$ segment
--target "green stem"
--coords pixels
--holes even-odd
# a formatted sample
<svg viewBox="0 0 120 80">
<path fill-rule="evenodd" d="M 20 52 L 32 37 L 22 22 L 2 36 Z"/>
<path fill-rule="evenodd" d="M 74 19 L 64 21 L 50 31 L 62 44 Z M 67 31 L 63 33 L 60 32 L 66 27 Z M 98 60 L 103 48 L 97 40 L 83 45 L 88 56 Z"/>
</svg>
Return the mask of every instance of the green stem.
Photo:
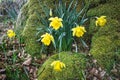
<svg viewBox="0 0 120 80">
<path fill-rule="evenodd" d="M 85 42 L 85 41 L 80 38 L 80 39 L 82 43 L 85 48 L 88 48 L 88 46 Z"/>
<path fill-rule="evenodd" d="M 75 50 L 76 54 L 78 51 L 77 43 L 76 43 L 75 39 L 73 39 L 75 43 Z"/>
<path fill-rule="evenodd" d="M 7 59 L 6 51 L 5 50 L 3 42 L 2 45 L 3 51 L 5 55 L 5 59 Z"/>
</svg>

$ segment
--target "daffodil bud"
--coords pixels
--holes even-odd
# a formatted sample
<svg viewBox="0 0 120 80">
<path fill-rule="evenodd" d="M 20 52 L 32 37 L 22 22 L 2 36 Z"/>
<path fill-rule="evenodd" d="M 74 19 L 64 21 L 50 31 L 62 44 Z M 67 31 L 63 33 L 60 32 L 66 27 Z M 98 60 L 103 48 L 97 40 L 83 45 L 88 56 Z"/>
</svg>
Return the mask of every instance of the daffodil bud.
<svg viewBox="0 0 120 80">
<path fill-rule="evenodd" d="M 50 7 L 50 11 L 49 15 L 52 16 L 52 9 Z"/>
</svg>

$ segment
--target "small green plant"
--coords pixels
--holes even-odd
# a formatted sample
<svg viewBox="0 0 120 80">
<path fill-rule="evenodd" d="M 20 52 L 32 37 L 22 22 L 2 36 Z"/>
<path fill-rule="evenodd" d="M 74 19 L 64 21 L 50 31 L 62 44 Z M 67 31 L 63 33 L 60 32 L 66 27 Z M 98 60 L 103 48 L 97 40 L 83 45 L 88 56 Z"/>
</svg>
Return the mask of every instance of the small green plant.
<svg viewBox="0 0 120 80">
<path fill-rule="evenodd" d="M 12 65 L 13 66 L 8 65 L 7 64 L 6 69 L 7 80 L 29 80 L 28 75 L 25 73 L 24 69 L 20 68 L 20 66 Z"/>
<path fill-rule="evenodd" d="M 16 20 L 18 15 L 21 8 L 26 2 L 25 0 L 21 1 L 21 2 L 18 0 L 0 0 L 0 5 L 2 5 L 0 9 L 2 9 L 1 13 L 0 14 L 0 15 L 5 16 L 7 15 L 7 19 L 10 19 L 14 21 Z M 4 17 L 3 19 L 5 20 Z"/>
<path fill-rule="evenodd" d="M 29 80 L 29 77 L 28 72 L 25 66 L 21 66 L 21 62 L 19 62 L 24 60 L 19 58 L 18 59 L 18 54 L 21 49 L 21 47 L 22 39 L 18 36 L 17 35 L 14 31 L 15 30 L 10 29 L 8 30 L 7 30 L 5 38 L 2 43 L 1 47 L 1 51 L 3 51 L 3 54 L 1 54 L 5 59 L 3 67 L 4 65 L 5 67 L 5 69 L 6 73 L 5 71 L 6 76 L 6 80 L 22 80 L 20 79 L 25 80 Z M 18 46 L 20 47 L 17 47 Z"/>
</svg>

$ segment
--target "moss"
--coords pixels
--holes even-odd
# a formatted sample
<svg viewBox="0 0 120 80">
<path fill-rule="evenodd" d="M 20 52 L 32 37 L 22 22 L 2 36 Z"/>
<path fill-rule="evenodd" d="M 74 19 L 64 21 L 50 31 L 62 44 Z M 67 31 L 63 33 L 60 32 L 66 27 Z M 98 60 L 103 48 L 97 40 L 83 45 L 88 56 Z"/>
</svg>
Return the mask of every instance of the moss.
<svg viewBox="0 0 120 80">
<path fill-rule="evenodd" d="M 89 16 L 96 16 L 107 15 L 105 16 L 110 17 L 114 19 L 120 19 L 120 14 L 119 16 L 120 10 L 119 11 L 120 3 L 119 5 L 120 1 L 116 1 L 118 2 L 107 3 L 105 4 L 101 4 L 97 7 L 90 9 L 87 14 Z"/>
<path fill-rule="evenodd" d="M 18 15 L 16 23 L 16 28 L 15 29 L 17 33 L 17 35 L 21 35 L 21 34 L 23 30 L 25 25 L 28 18 L 28 11 L 25 10 L 28 10 L 28 3 L 26 3 L 22 8 L 20 11 L 20 13 Z"/>
<path fill-rule="evenodd" d="M 85 3 L 88 4 L 97 4 L 102 0 L 85 0 Z"/>
<path fill-rule="evenodd" d="M 105 27 L 96 27 L 95 24 L 95 18 L 92 18 L 90 21 L 89 34 L 91 34 L 93 36 L 92 39 L 90 52 L 93 56 L 96 60 L 97 59 L 99 65 L 104 68 L 109 72 L 112 68 L 114 63 L 118 63 L 119 61 L 119 56 L 120 58 L 119 54 L 116 54 L 117 49 L 119 49 L 120 47 L 120 30 L 119 32 L 120 28 L 120 24 L 119 23 L 120 17 L 119 12 L 120 14 L 119 6 L 120 8 L 120 1 L 118 0 L 110 0 L 103 4 L 100 4 L 96 7 L 92 8 L 88 11 L 87 16 L 91 17 L 96 16 L 100 17 L 99 16 L 103 15 L 107 16 L 107 25 L 106 23 Z"/>
<path fill-rule="evenodd" d="M 108 64 L 113 64 L 113 62 L 114 58 L 110 57 L 115 55 L 111 54 L 113 53 L 109 51 L 114 50 L 114 47 L 111 45 L 110 45 L 112 42 L 109 37 L 103 36 L 99 37 L 99 38 L 97 37 L 98 38 L 93 38 L 93 40 L 91 40 L 95 43 L 92 44 L 92 50 L 91 48 L 90 52 L 93 56 L 96 60 L 97 58 L 97 60 L 101 67 L 102 65 L 103 68 L 107 68 L 108 69 L 109 67 L 113 67 L 112 66 Z"/>
<path fill-rule="evenodd" d="M 96 32 L 100 31 L 101 33 L 100 32 L 99 36 L 102 35 L 108 35 L 110 32 L 111 31 L 114 33 L 116 33 L 116 30 L 118 32 L 119 25 L 118 27 L 119 23 L 119 21 L 117 20 L 112 19 L 107 17 L 107 25 L 106 23 L 105 27 L 100 27 L 102 28 L 95 26 L 95 19 L 91 19 L 90 22 L 89 27 L 90 25 L 89 30 L 89 34 L 90 34 L 94 35 Z M 106 16 L 107 16 L 107 15 L 106 14 Z M 113 28 L 113 26 L 114 26 L 114 27 Z M 108 31 L 109 31 L 109 32 L 108 33 Z M 99 33 L 97 33 L 97 34 L 98 34 Z"/>
<path fill-rule="evenodd" d="M 36 28 L 40 25 L 38 21 L 39 21 L 39 20 L 36 15 L 36 13 L 34 13 L 30 16 L 29 17 L 27 20 L 26 25 L 22 33 L 22 34 L 25 39 L 26 49 L 28 53 L 36 55 L 34 54 L 36 53 L 40 53 L 40 44 L 35 40 L 37 40 L 36 37 L 37 39 L 36 34 Z"/>
<path fill-rule="evenodd" d="M 61 52 L 60 54 L 59 52 L 60 56 L 60 57 L 61 61 L 65 63 L 66 67 L 67 68 L 62 69 L 62 72 L 58 72 L 54 71 L 52 67 L 50 65 L 53 61 L 58 60 L 58 56 L 59 56 L 58 54 L 56 54 L 50 57 L 42 66 L 38 71 L 38 80 L 54 80 L 58 79 L 59 80 L 64 80 L 62 79 L 67 80 L 72 80 L 77 79 L 82 80 L 84 78 L 81 73 L 85 68 L 86 66 L 86 62 L 85 55 L 77 53 L 73 53 L 73 54 L 70 52 Z"/>
<path fill-rule="evenodd" d="M 107 68 L 105 69 L 109 70 L 111 69 L 113 64 L 116 60 L 115 58 L 116 54 L 115 53 L 116 49 L 120 48 L 120 37 L 119 33 L 120 34 L 118 30 L 120 30 L 120 26 L 118 21 L 117 20 L 109 19 L 108 18 L 108 22 L 106 26 L 102 28 L 99 28 L 98 30 L 94 35 L 92 39 L 92 43 L 90 52 L 93 56 L 94 58 L 98 60 L 98 62 L 100 65 L 101 66 L 104 68 Z"/>
<path fill-rule="evenodd" d="M 40 53 L 40 44 L 35 40 L 37 40 L 36 33 L 37 32 L 36 29 L 40 24 L 40 21 L 38 16 L 36 15 L 39 14 L 40 14 L 41 8 L 39 5 L 39 4 L 38 0 L 29 0 L 24 6 L 21 10 L 20 18 L 18 18 L 17 25 L 16 31 L 17 29 L 18 31 L 16 32 L 20 32 L 18 34 L 23 36 L 23 37 L 25 41 L 24 41 L 26 45 L 26 46 L 25 48 L 28 53 L 32 55 L 35 55 Z M 21 23 L 18 22 L 20 21 Z M 20 29 L 21 27 L 21 31 Z"/>
</svg>

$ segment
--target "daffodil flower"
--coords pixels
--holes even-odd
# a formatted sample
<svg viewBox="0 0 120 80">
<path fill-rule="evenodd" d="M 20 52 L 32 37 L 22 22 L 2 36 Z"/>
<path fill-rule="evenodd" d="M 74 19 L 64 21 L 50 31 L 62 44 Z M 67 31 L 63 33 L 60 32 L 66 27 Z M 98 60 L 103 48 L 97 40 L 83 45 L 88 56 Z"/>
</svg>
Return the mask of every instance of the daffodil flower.
<svg viewBox="0 0 120 80">
<path fill-rule="evenodd" d="M 61 18 L 56 17 L 52 17 L 48 19 L 52 22 L 50 22 L 50 27 L 51 27 L 56 30 L 57 30 L 61 27 L 63 27 L 62 20 Z"/>
<path fill-rule="evenodd" d="M 96 26 L 104 27 L 107 21 L 106 18 L 106 16 L 100 16 L 102 17 L 97 18 L 96 23 L 95 21 Z"/>
<path fill-rule="evenodd" d="M 78 26 L 74 28 L 72 28 L 73 34 L 73 36 L 80 37 L 82 37 L 86 31 L 84 27 L 82 26 Z"/>
<path fill-rule="evenodd" d="M 16 37 L 14 36 L 16 35 L 14 31 L 10 29 L 10 30 L 7 31 L 7 36 L 10 38 Z"/>
<path fill-rule="evenodd" d="M 52 65 L 54 70 L 60 72 L 58 71 L 62 71 L 62 68 L 65 68 L 66 67 L 64 63 L 58 60 L 57 61 L 53 61 L 51 64 L 51 67 Z"/>
<path fill-rule="evenodd" d="M 42 38 L 41 41 L 44 45 L 49 46 L 51 42 L 54 42 L 54 40 L 53 36 L 48 33 L 46 33 L 42 35 L 41 38 Z"/>
</svg>

